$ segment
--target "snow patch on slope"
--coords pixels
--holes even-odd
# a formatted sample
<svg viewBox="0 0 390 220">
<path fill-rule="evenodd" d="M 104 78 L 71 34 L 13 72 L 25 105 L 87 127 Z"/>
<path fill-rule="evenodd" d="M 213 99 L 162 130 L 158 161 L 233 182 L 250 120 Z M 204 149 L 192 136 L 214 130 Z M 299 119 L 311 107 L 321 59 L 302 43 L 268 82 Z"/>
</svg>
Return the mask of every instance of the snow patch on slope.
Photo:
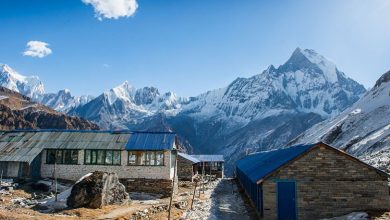
<svg viewBox="0 0 390 220">
<path fill-rule="evenodd" d="M 389 165 L 390 159 L 386 159 L 383 155 L 388 155 L 390 147 L 390 80 L 383 79 L 390 79 L 390 72 L 386 72 L 377 82 L 376 85 L 357 102 L 338 116 L 320 123 L 314 126 L 296 138 L 291 144 L 302 143 L 311 143 L 321 141 L 342 149 L 362 159 L 368 163 L 386 170 L 388 170 L 390 166 L 384 167 L 384 164 Z"/>
</svg>

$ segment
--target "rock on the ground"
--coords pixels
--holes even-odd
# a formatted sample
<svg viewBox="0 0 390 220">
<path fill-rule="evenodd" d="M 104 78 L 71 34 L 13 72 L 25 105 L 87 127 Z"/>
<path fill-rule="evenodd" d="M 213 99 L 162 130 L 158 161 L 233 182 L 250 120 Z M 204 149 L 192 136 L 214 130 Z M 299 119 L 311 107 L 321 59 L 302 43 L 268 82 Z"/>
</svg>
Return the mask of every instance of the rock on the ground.
<svg viewBox="0 0 390 220">
<path fill-rule="evenodd" d="M 124 185 L 120 183 L 117 174 L 98 171 L 96 171 L 89 175 L 84 177 L 75 184 L 72 189 L 70 195 L 67 200 L 68 207 L 75 208 L 83 207 L 92 208 L 100 208 L 106 205 L 117 204 L 118 205 L 124 204 L 129 201 L 129 196 L 126 190 Z"/>
<path fill-rule="evenodd" d="M 326 219 L 321 219 L 324 220 L 368 220 L 369 218 L 368 214 L 365 212 L 354 212 L 343 216 L 337 217 Z"/>
</svg>

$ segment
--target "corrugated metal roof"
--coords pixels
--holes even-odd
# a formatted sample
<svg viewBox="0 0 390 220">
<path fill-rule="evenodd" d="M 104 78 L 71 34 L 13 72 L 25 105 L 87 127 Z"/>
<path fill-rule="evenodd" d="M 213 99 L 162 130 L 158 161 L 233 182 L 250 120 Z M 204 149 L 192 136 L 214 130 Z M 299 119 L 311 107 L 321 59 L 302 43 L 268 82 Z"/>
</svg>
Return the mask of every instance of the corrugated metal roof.
<svg viewBox="0 0 390 220">
<path fill-rule="evenodd" d="M 17 129 L 15 130 L 10 131 L 8 130 L 0 130 L 0 132 L 40 132 L 60 132 L 64 133 L 64 132 L 83 133 L 133 133 L 132 131 L 128 130 L 79 130 L 61 129 Z"/>
<path fill-rule="evenodd" d="M 184 153 L 180 153 L 179 151 L 178 155 L 194 163 L 197 163 L 202 162 L 200 160 L 190 155 Z"/>
<path fill-rule="evenodd" d="M 191 156 L 195 158 L 196 158 L 202 162 L 224 162 L 224 158 L 223 155 L 189 155 Z"/>
<path fill-rule="evenodd" d="M 0 132 L 0 161 L 5 161 L 26 162 L 31 163 L 34 158 L 44 149 L 125 149 L 125 146 L 132 134 L 130 132 L 92 131 L 82 131 L 80 132 L 67 130 L 63 132 L 59 130 L 54 130 L 22 131 L 18 131 Z"/>
<path fill-rule="evenodd" d="M 252 183 L 255 183 L 285 164 L 294 159 L 303 153 L 311 149 L 311 148 L 317 144 L 312 144 L 308 145 L 300 145 L 282 149 L 253 154 L 248 156 L 236 162 L 237 171 L 241 172 L 249 178 Z"/>
<path fill-rule="evenodd" d="M 174 147 L 176 133 L 162 132 L 137 132 L 131 135 L 131 137 L 126 145 L 126 150 L 172 150 Z"/>
</svg>

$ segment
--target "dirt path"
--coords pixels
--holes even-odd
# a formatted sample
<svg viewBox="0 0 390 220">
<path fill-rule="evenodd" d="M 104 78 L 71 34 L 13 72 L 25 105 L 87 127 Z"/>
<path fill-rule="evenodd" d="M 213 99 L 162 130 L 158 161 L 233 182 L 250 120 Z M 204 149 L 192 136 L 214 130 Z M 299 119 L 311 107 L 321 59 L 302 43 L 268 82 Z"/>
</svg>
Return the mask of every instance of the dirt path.
<svg viewBox="0 0 390 220">
<path fill-rule="evenodd" d="M 106 214 L 100 216 L 96 219 L 115 219 L 119 217 L 121 217 L 131 212 L 133 212 L 138 209 L 136 208 L 130 207 L 122 207 L 115 209 Z M 141 208 L 139 207 L 137 208 L 139 209 Z"/>
<path fill-rule="evenodd" d="M 254 211 L 252 207 L 248 204 L 244 202 L 243 196 L 239 192 L 237 186 L 235 182 L 230 180 L 222 180 L 216 187 L 211 197 L 212 203 L 210 212 L 209 220 L 223 219 L 224 220 L 234 220 L 238 219 L 243 220 L 251 220 L 257 219 Z"/>
</svg>

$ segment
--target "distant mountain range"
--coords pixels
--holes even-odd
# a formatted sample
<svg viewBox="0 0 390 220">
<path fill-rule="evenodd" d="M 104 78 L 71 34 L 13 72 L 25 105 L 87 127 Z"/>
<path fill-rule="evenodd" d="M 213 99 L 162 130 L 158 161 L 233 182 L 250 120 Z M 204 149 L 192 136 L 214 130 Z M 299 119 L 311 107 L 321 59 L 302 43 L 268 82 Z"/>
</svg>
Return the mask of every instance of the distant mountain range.
<svg viewBox="0 0 390 220">
<path fill-rule="evenodd" d="M 261 73 L 248 78 L 238 78 L 225 88 L 208 91 L 196 97 L 182 98 L 171 92 L 161 94 L 156 87 L 146 87 L 138 89 L 131 86 L 126 82 L 94 98 L 89 96 L 73 97 L 69 91 L 64 90 L 54 94 L 45 94 L 42 83 L 31 83 L 27 80 L 14 82 L 21 87 L 14 87 L 23 93 L 52 108 L 93 121 L 103 128 L 116 129 L 127 128 L 141 130 L 171 130 L 177 132 L 182 139 L 188 144 L 187 149 L 196 153 L 221 153 L 225 155 L 227 160 L 227 170 L 231 172 L 233 163 L 247 152 L 251 152 L 278 148 L 283 146 L 298 135 L 319 122 L 336 116 L 359 100 L 366 91 L 363 86 L 347 76 L 337 68 L 335 64 L 313 50 L 297 48 L 286 62 L 277 68 L 271 65 Z M 7 85 L 7 76 L 17 73 L 8 67 L 2 67 L 0 85 Z M 38 81 L 37 77 L 33 78 Z"/>
<path fill-rule="evenodd" d="M 0 87 L 0 130 L 25 129 L 69 129 L 92 130 L 98 130 L 99 128 L 97 125 L 86 120 L 78 117 L 67 116 L 66 114 L 57 112 L 44 105 L 34 102 L 30 98 L 20 94 L 20 93 L 10 90 L 4 87 Z"/>
<path fill-rule="evenodd" d="M 337 147 L 359 157 L 365 161 L 383 170 L 390 171 L 390 93 L 390 70 L 379 78 L 373 88 L 368 92 L 357 102 L 336 117 L 329 119 L 318 124 L 309 129 L 295 139 L 289 144 L 308 143 L 322 141 Z"/>
</svg>

